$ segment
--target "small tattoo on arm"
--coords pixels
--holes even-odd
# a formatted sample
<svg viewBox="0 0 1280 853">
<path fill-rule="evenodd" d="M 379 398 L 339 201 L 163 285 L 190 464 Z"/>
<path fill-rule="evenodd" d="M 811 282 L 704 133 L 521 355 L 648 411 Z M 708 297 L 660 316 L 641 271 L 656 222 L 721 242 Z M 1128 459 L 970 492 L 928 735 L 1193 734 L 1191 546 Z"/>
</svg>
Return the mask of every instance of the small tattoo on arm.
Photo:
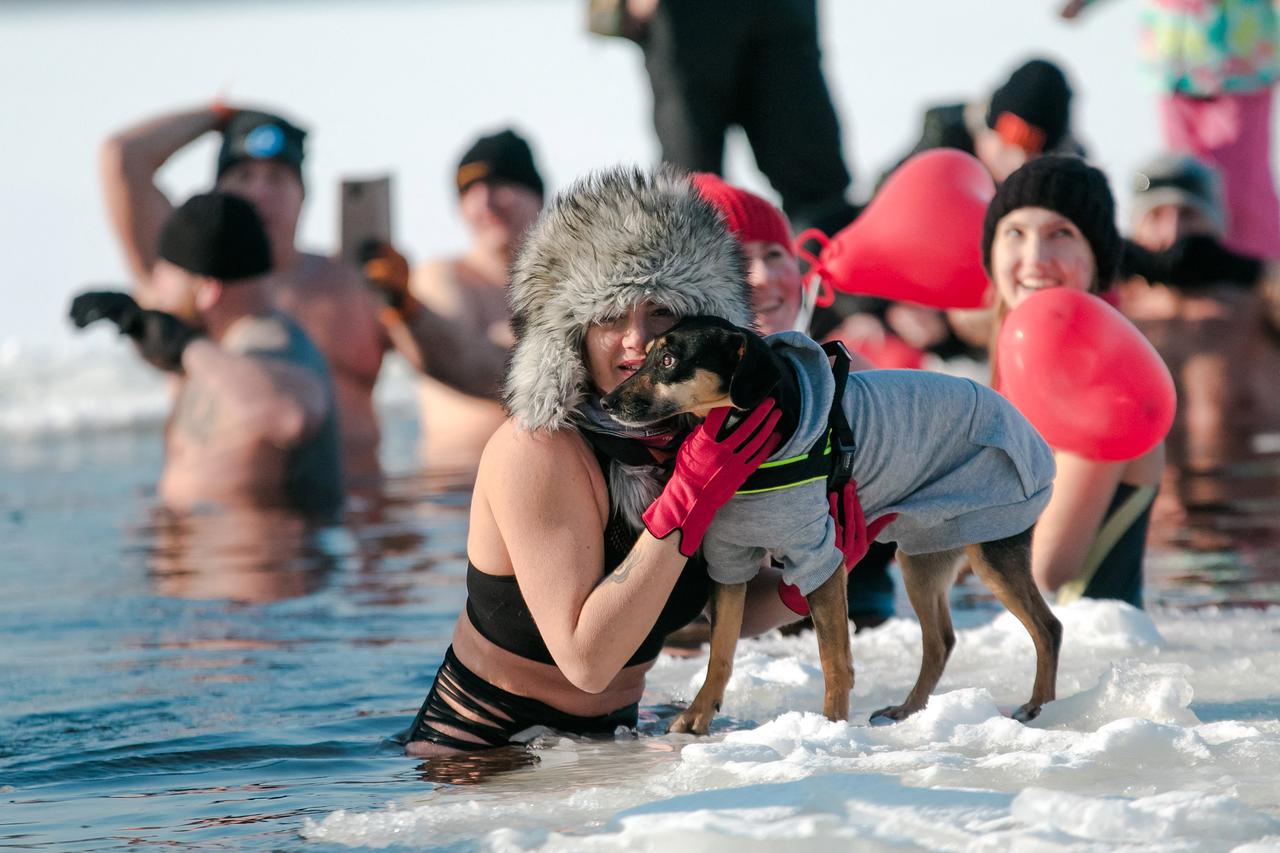
<svg viewBox="0 0 1280 853">
<path fill-rule="evenodd" d="M 621 584 L 625 582 L 634 568 L 634 562 L 628 557 L 613 571 L 608 576 L 608 580 L 613 583 L 617 584 Z"/>
</svg>

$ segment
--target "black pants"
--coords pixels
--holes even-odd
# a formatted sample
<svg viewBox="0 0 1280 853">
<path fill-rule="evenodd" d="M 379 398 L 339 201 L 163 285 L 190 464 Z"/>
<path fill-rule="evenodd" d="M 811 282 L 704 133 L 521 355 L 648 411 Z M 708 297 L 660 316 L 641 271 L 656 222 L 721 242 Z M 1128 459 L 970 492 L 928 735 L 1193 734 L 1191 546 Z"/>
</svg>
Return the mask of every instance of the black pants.
<svg viewBox="0 0 1280 853">
<path fill-rule="evenodd" d="M 820 65 L 816 0 L 664 0 L 655 12 L 645 43 L 645 58 L 654 96 L 654 118 L 664 161 L 695 171 L 722 172 L 725 131 L 731 124 L 743 127 L 759 167 L 782 198 L 784 209 L 797 231 L 813 226 L 834 234 L 855 215 L 844 195 L 852 180 L 843 160 L 838 121 Z"/>
</svg>

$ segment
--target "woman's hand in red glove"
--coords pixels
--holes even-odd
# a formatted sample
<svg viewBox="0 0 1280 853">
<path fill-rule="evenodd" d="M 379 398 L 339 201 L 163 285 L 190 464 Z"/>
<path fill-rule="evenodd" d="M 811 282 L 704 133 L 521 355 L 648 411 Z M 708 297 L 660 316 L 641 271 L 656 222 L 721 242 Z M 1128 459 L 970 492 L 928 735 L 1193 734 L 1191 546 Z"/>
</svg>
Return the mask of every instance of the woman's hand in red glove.
<svg viewBox="0 0 1280 853">
<path fill-rule="evenodd" d="M 844 556 L 844 566 L 847 574 L 865 557 L 871 543 L 887 525 L 897 518 L 897 513 L 891 513 L 879 518 L 867 526 L 864 512 L 857 495 L 857 482 L 850 480 L 840 491 L 829 493 L 829 512 L 835 524 L 835 544 Z M 778 588 L 779 596 L 787 607 L 801 616 L 809 614 L 808 602 L 795 586 L 780 580 Z"/>
<path fill-rule="evenodd" d="M 664 539 L 678 528 L 681 532 L 679 552 L 687 557 L 692 556 L 700 544 L 716 511 L 733 496 L 746 480 L 776 448 L 780 440 L 773 432 L 781 413 L 774 410 L 775 401 L 768 397 L 722 439 L 717 436 L 731 410 L 727 406 L 713 410 L 704 421 L 680 446 L 672 475 L 663 491 L 643 514 L 646 529 L 656 538 Z"/>
</svg>

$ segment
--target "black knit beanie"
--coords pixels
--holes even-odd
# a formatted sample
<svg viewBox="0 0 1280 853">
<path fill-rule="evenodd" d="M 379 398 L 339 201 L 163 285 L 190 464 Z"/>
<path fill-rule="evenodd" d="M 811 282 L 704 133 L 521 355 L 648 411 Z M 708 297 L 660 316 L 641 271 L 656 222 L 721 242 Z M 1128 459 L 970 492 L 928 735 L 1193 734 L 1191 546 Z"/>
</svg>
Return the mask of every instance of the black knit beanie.
<svg viewBox="0 0 1280 853">
<path fill-rule="evenodd" d="M 160 232 L 158 251 L 159 257 L 190 272 L 228 282 L 260 276 L 271 269 L 271 257 L 267 234 L 260 218 L 250 203 L 236 196 L 216 191 L 194 196 L 173 212 Z"/>
<path fill-rule="evenodd" d="M 535 165 L 532 152 L 528 142 L 510 129 L 495 134 L 481 137 L 463 155 L 458 165 L 456 181 L 459 194 L 473 183 L 483 180 L 497 180 L 506 181 L 526 187 L 540 196 L 544 195 L 544 185 Z"/>
<path fill-rule="evenodd" d="M 306 132 L 283 118 L 265 112 L 244 110 L 235 113 L 226 124 L 217 161 L 216 178 L 220 178 L 231 167 L 245 160 L 273 160 L 284 164 L 292 169 L 301 181 Z"/>
<path fill-rule="evenodd" d="M 1069 127 L 1071 91 L 1064 74 L 1055 64 L 1043 59 L 1034 59 L 1025 63 L 1013 72 L 1009 79 L 992 94 L 986 118 L 986 125 L 1033 154 L 1053 150 L 1063 138 Z M 1004 114 L 1009 114 L 1029 126 L 1029 131 L 1017 122 L 1001 121 Z"/>
<path fill-rule="evenodd" d="M 1019 208 L 1036 207 L 1052 210 L 1067 218 L 1080 230 L 1092 249 L 1100 288 L 1106 289 L 1115 277 L 1122 250 L 1122 241 L 1115 224 L 1115 204 L 1105 174 L 1077 157 L 1048 155 L 1033 159 L 1011 174 L 998 188 L 987 209 L 984 221 L 982 249 L 984 267 L 991 274 L 991 249 L 997 224 L 1005 215 Z"/>
</svg>

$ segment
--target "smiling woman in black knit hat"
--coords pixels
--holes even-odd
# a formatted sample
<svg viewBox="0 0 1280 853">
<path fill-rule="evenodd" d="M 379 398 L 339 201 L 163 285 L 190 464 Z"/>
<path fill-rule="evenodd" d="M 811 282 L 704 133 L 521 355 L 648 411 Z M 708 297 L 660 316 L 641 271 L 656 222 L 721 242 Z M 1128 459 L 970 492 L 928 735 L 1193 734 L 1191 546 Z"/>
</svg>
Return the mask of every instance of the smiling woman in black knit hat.
<svg viewBox="0 0 1280 853">
<path fill-rule="evenodd" d="M 1021 166 L 1000 186 L 986 213 L 982 250 L 984 263 L 997 292 L 996 325 L 992 349 L 993 383 L 998 385 L 999 367 L 993 344 L 1008 313 L 1037 291 L 1060 287 L 1095 293 L 1107 290 L 1117 275 L 1122 243 L 1115 224 L 1115 204 L 1104 173 L 1075 157 L 1044 156 Z M 1163 469 L 1164 443 L 1140 457 L 1121 461 L 1096 461 L 1062 450 L 1054 450 L 1057 467 L 1053 496 L 1037 524 L 1033 539 L 1033 573 L 1042 590 L 1057 591 L 1059 603 L 1078 596 L 1118 599 L 1142 607 L 1142 562 L 1150 511 Z M 1077 354 L 1064 350 L 1061 357 L 1067 362 Z"/>
</svg>

